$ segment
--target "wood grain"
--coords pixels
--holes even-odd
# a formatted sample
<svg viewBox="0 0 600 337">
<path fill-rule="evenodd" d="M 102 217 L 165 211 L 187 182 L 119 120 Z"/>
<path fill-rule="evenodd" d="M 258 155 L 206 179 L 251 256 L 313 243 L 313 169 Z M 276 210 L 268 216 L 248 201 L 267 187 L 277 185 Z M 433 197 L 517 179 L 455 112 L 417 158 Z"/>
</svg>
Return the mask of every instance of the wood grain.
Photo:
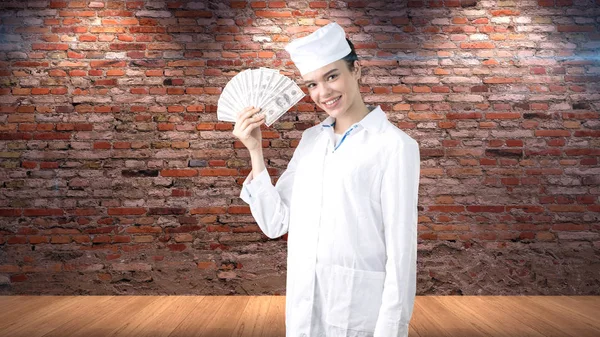
<svg viewBox="0 0 600 337">
<path fill-rule="evenodd" d="M 285 297 L 281 296 L 0 296 L 0 336 L 46 337 L 57 336 L 83 336 L 87 337 L 124 336 L 148 337 L 152 336 L 245 337 L 276 337 L 285 336 Z M 449 336 L 466 337 L 472 336 L 593 337 L 600 336 L 600 297 L 590 296 L 417 296 L 409 331 L 410 337 L 430 337 Z"/>
</svg>

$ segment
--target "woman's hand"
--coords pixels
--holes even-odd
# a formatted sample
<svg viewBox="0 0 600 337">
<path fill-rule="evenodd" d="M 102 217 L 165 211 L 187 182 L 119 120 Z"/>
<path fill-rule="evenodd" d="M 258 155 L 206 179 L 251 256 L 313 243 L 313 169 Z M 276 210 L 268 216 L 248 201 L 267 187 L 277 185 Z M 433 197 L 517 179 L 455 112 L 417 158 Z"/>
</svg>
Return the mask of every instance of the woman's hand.
<svg viewBox="0 0 600 337">
<path fill-rule="evenodd" d="M 262 134 L 259 126 L 264 122 L 265 116 L 261 113 L 257 113 L 261 108 L 247 107 L 238 114 L 238 117 L 234 127 L 233 134 L 247 147 L 249 151 L 254 151 L 262 148 Z"/>
</svg>

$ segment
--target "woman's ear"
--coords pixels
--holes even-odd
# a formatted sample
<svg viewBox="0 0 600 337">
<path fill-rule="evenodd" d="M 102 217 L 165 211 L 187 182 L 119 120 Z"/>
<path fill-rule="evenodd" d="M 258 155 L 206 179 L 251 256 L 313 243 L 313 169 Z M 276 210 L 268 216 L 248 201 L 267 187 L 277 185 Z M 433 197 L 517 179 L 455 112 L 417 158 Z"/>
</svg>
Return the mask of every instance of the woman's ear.
<svg viewBox="0 0 600 337">
<path fill-rule="evenodd" d="M 355 60 L 354 63 L 354 68 L 353 75 L 357 81 L 360 80 L 361 76 L 361 66 L 358 60 Z"/>
</svg>

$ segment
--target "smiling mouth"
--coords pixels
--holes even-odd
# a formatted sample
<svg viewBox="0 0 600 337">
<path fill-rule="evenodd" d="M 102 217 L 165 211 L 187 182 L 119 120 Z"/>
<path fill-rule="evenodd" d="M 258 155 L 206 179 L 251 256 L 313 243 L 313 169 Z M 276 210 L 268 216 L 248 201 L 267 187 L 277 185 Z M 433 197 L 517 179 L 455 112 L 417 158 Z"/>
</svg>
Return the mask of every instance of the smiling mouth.
<svg viewBox="0 0 600 337">
<path fill-rule="evenodd" d="M 341 96 L 339 96 L 336 98 L 328 101 L 324 101 L 323 104 L 327 107 L 331 106 L 338 102 L 341 98 Z"/>
</svg>

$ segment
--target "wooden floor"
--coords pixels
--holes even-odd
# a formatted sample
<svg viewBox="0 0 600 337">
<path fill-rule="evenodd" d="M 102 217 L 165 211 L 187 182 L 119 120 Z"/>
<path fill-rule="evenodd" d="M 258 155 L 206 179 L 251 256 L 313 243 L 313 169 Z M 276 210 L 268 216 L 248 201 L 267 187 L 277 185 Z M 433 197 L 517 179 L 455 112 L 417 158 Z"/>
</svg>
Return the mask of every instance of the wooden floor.
<svg viewBox="0 0 600 337">
<path fill-rule="evenodd" d="M 254 336 L 272 337 L 285 335 L 285 297 L 277 296 L 17 296 L 0 296 L 0 336 L 28 336 L 86 336 L 183 336 L 187 337 Z M 492 296 L 417 296 L 410 326 L 410 337 L 459 336 L 515 336 L 600 337 L 600 297 L 586 296 L 520 296 L 516 297 Z"/>
</svg>

